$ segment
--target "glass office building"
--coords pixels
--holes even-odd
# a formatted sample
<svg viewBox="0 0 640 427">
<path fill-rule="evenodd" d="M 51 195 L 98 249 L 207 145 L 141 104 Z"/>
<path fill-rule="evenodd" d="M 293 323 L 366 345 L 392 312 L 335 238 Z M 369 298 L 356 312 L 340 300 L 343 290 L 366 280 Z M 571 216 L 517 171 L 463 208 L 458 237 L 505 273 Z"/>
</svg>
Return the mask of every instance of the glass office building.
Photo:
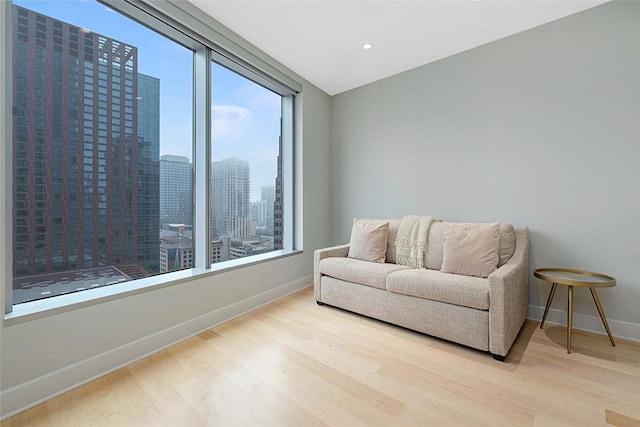
<svg viewBox="0 0 640 427">
<path fill-rule="evenodd" d="M 13 24 L 13 153 L 13 184 L 14 278 L 41 274 L 113 265 L 133 278 L 157 273 L 159 261 L 159 106 L 160 84 L 158 79 L 138 73 L 137 47 L 14 5 Z"/>
<path fill-rule="evenodd" d="M 178 224 L 193 225 L 193 205 L 192 182 L 193 168 L 188 157 L 172 155 L 162 155 L 160 162 L 160 216 L 161 226 L 168 224 Z"/>
</svg>

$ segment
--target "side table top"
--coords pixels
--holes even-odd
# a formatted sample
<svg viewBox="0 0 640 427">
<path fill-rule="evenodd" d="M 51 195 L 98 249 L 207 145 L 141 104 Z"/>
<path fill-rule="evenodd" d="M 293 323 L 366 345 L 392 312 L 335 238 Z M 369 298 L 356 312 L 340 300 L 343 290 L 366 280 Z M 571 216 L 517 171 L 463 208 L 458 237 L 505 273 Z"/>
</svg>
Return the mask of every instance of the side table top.
<svg viewBox="0 0 640 427">
<path fill-rule="evenodd" d="M 539 268 L 534 270 L 534 276 L 541 279 L 552 283 L 556 283 L 571 286 L 578 286 L 596 288 L 610 287 L 615 286 L 616 282 L 615 278 L 603 274 L 580 270 L 564 268 Z"/>
</svg>

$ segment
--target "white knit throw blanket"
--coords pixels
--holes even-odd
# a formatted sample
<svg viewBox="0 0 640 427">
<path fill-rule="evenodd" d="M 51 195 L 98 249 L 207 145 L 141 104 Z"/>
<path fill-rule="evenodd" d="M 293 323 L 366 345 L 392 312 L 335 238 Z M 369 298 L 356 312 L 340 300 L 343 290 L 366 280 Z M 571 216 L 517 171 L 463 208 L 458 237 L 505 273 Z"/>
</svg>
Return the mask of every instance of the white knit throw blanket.
<svg viewBox="0 0 640 427">
<path fill-rule="evenodd" d="M 425 267 L 424 260 L 427 247 L 427 240 L 429 229 L 434 218 L 429 216 L 407 215 L 401 221 L 398 231 L 396 242 L 396 264 L 407 266 L 414 268 L 421 268 Z"/>
</svg>

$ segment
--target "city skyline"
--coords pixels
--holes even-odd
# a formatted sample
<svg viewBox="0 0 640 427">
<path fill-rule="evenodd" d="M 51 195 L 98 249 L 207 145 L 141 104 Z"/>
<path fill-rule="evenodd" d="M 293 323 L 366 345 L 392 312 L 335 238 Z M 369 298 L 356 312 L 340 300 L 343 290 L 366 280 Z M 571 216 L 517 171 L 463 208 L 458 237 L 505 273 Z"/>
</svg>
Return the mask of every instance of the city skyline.
<svg viewBox="0 0 640 427">
<path fill-rule="evenodd" d="M 66 21 L 62 18 L 16 4 L 13 8 L 13 133 L 14 203 L 13 208 L 14 248 L 13 272 L 17 303 L 154 275 L 170 269 L 172 249 L 163 235 L 164 221 L 193 224 L 192 200 L 193 172 L 190 156 L 165 152 L 163 122 L 179 123 L 180 120 L 161 120 L 167 91 L 171 94 L 175 79 L 144 74 L 141 58 L 152 52 L 143 51 L 128 34 L 121 39 Z M 263 232 L 257 237 L 255 221 L 251 214 L 251 197 L 265 199 L 265 188 L 270 188 L 270 212 L 275 208 L 273 200 L 281 200 L 272 193 L 280 178 L 280 97 L 248 79 L 213 62 L 211 75 L 212 93 L 224 102 L 224 93 L 243 92 L 246 103 L 262 113 L 256 116 L 251 109 L 229 104 L 213 104 L 211 174 L 211 225 L 217 240 L 212 242 L 212 262 L 238 258 L 273 250 L 275 237 Z M 250 135 L 252 120 L 274 144 L 256 145 Z M 31 6 L 37 4 L 66 4 L 70 2 L 16 1 Z M 186 253 L 181 266 L 193 265 L 192 253 Z M 263 178 L 252 179 L 256 168 Z M 163 36 L 151 33 L 161 41 Z"/>
<path fill-rule="evenodd" d="M 157 78 L 161 81 L 159 156 L 166 154 L 184 156 L 194 161 L 191 147 L 192 133 L 192 51 L 160 35 L 112 9 L 95 1 L 14 0 L 13 3 L 90 31 L 136 45 L 139 51 L 138 66 L 141 73 Z M 253 176 L 250 201 L 260 200 L 261 186 L 274 183 L 277 173 L 276 166 L 280 133 L 281 96 L 270 91 L 214 62 L 212 66 L 212 135 L 213 141 L 211 162 L 233 157 L 245 157 L 250 162 Z M 173 59 L 167 62 L 167 56 Z"/>
<path fill-rule="evenodd" d="M 192 208 L 192 193 L 191 188 L 192 164 L 187 157 L 169 154 L 160 156 L 160 220 L 161 224 L 173 223 L 178 224 L 191 224 Z M 256 221 L 256 226 L 263 226 L 268 225 L 273 231 L 274 217 L 274 205 L 276 198 L 276 179 L 273 183 L 261 185 L 260 199 L 254 200 L 249 199 L 250 206 L 258 203 L 265 203 L 263 222 L 258 221 L 258 216 L 250 214 L 251 219 Z M 212 163 L 213 176 L 217 165 L 238 161 L 248 163 L 245 159 L 237 158 L 228 158 Z M 212 195 L 212 204 L 218 191 L 212 179 L 211 187 Z M 247 172 L 249 177 L 251 176 L 251 169 L 249 165 Z"/>
</svg>

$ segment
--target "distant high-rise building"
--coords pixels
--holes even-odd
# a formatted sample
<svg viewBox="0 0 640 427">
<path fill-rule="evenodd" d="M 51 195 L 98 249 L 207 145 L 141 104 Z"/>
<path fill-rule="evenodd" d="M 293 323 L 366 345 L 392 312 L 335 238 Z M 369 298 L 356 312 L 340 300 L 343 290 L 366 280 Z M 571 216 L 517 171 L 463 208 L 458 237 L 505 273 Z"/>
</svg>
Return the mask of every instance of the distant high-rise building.
<svg viewBox="0 0 640 427">
<path fill-rule="evenodd" d="M 224 236 L 235 238 L 251 238 L 251 215 L 250 192 L 250 169 L 247 161 L 236 158 L 230 158 L 219 161 L 213 162 L 211 172 L 211 207 L 212 239 L 218 239 Z"/>
<path fill-rule="evenodd" d="M 137 111 L 138 111 L 138 137 L 151 145 L 152 149 L 152 153 L 156 156 L 154 160 L 157 162 L 158 158 L 160 139 L 160 79 L 140 73 L 138 73 Z"/>
<path fill-rule="evenodd" d="M 274 250 L 278 250 L 283 249 L 283 232 L 284 228 L 283 219 L 283 192 L 282 190 L 283 186 L 282 179 L 283 181 L 282 172 L 282 136 L 279 139 L 279 153 L 277 159 L 277 174 L 275 184 L 275 196 L 273 217 L 274 219 Z"/>
<path fill-rule="evenodd" d="M 45 15 L 13 5 L 13 130 L 13 192 L 15 202 L 13 206 L 13 269 L 15 277 L 109 265 L 143 267 L 150 272 L 158 271 L 159 247 L 158 241 L 159 105 L 159 80 L 138 73 L 137 47 L 69 24 Z"/>
<path fill-rule="evenodd" d="M 266 205 L 266 210 L 265 221 L 264 225 L 266 226 L 268 230 L 274 230 L 274 211 L 275 191 L 275 187 L 272 183 L 272 185 L 263 185 L 261 188 L 261 199 Z"/>
<path fill-rule="evenodd" d="M 160 79 L 153 77 L 138 72 L 137 77 L 137 120 L 138 124 L 137 141 L 138 156 L 137 161 L 138 186 L 137 209 L 138 244 L 138 263 L 148 267 L 154 273 L 158 272 L 159 246 L 158 231 L 160 227 L 160 217 L 158 211 L 160 203 L 160 165 L 159 161 L 160 133 Z"/>
<path fill-rule="evenodd" d="M 179 223 L 193 225 L 193 220 L 192 173 L 192 165 L 187 157 L 171 155 L 162 155 L 160 161 L 160 223 Z"/>
<path fill-rule="evenodd" d="M 259 200 L 261 201 L 252 202 L 251 207 L 251 219 L 255 222 L 256 226 L 261 227 L 266 227 L 267 223 L 266 221 L 267 209 L 267 203 L 263 200 Z"/>
</svg>

